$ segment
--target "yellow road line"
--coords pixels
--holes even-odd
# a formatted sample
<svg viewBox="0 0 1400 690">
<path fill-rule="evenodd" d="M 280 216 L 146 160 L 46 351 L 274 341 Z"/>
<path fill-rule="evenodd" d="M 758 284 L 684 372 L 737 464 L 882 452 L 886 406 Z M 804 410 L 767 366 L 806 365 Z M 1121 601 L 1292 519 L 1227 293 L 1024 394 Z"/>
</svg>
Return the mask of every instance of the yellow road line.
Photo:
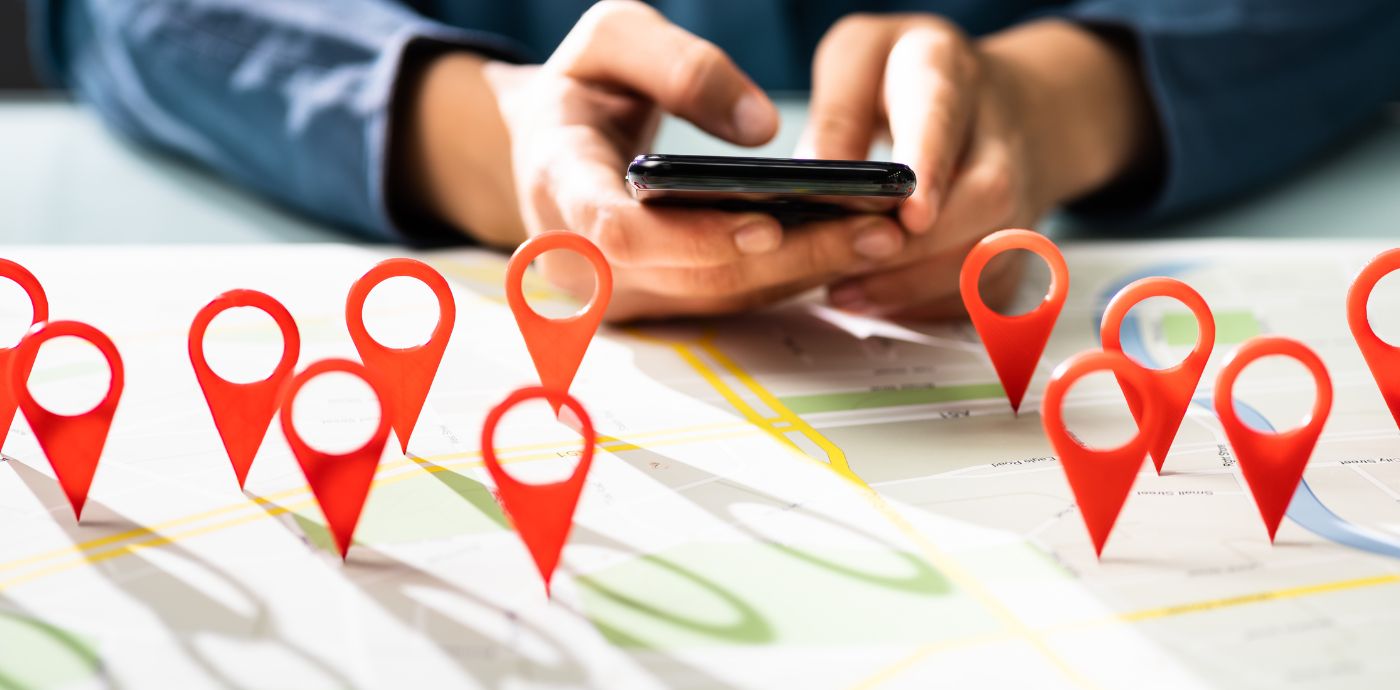
<svg viewBox="0 0 1400 690">
<path fill-rule="evenodd" d="M 271 511 L 265 509 L 218 523 L 201 526 L 184 532 L 166 533 L 147 531 L 140 535 L 151 537 L 137 541 L 125 541 L 108 550 L 71 548 L 58 555 L 79 556 L 49 567 L 0 581 L 0 591 L 85 565 L 132 553 L 139 549 L 164 545 L 273 517 L 284 513 L 317 506 L 315 499 L 306 499 L 290 505 L 279 504 L 268 497 L 251 497 L 248 502 L 239 506 L 246 509 L 256 506 L 273 506 Z M 711 441 L 746 437 L 760 432 L 750 428 L 724 434 L 664 440 L 652 443 L 648 447 L 675 445 L 704 440 Z M 430 474 L 457 469 L 481 468 L 485 463 L 477 461 L 419 467 Z M 415 473 L 407 472 L 375 479 L 371 487 L 378 488 L 422 476 Z M 557 453 L 551 452 L 500 459 L 502 465 L 557 458 Z M 599 448 L 613 454 L 642 448 L 623 442 Z"/>
<path fill-rule="evenodd" d="M 1250 604 L 1289 599 L 1395 583 L 1400 582 L 1400 574 L 1383 575 L 1293 587 L 1182 604 L 1146 609 L 1113 617 L 1103 622 L 1139 622 L 1186 614 L 1204 612 Z"/>
<path fill-rule="evenodd" d="M 80 552 L 97 551 L 114 544 L 155 534 L 174 528 L 242 511 L 249 507 L 249 502 L 243 501 L 207 511 L 117 533 L 1 563 L 0 573 Z M 659 436 L 678 436 L 691 433 L 696 430 L 747 429 L 748 425 L 738 422 L 704 424 L 676 430 L 648 432 L 629 435 L 629 439 L 653 438 Z M 385 481 L 383 475 L 400 468 L 417 467 L 416 463 L 406 458 L 383 462 L 376 472 L 375 487 Z M 295 499 L 310 494 L 309 486 L 303 485 L 266 495 L 267 500 Z M 559 443 L 539 443 L 515 446 L 499 451 L 504 456 L 526 451 L 561 448 Z M 597 447 L 610 452 L 635 449 L 635 445 L 609 437 L 600 437 Z M 422 459 L 432 462 L 481 457 L 480 450 L 431 456 Z M 415 476 L 410 472 L 404 476 Z M 697 437 L 691 440 L 703 440 Z"/>
</svg>

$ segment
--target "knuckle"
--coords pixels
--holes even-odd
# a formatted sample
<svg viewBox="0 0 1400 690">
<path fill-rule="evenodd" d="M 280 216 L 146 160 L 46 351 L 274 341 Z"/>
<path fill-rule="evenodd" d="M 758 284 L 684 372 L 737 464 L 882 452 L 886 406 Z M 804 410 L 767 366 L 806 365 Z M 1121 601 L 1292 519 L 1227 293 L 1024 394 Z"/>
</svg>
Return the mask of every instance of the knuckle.
<svg viewBox="0 0 1400 690">
<path fill-rule="evenodd" d="M 635 260 L 635 246 L 617 210 L 610 207 L 597 207 L 591 213 L 589 238 L 609 261 L 621 264 L 629 264 Z"/>
<path fill-rule="evenodd" d="M 858 133 L 864 129 L 864 125 L 853 113 L 843 110 L 828 110 L 816 116 L 810 124 L 811 129 L 821 137 L 840 138 Z"/>
<path fill-rule="evenodd" d="M 648 6 L 634 0 L 602 0 L 592 5 L 584 12 L 546 64 L 560 66 L 567 72 L 568 66 L 583 60 L 587 56 L 610 50 L 627 37 L 612 35 L 621 32 L 612 30 L 620 20 L 624 21 L 630 17 L 645 16 L 656 12 Z"/>
<path fill-rule="evenodd" d="M 701 297 L 734 299 L 743 292 L 743 280 L 740 272 L 731 266 L 692 269 L 685 272 L 681 288 L 691 294 Z"/>
<path fill-rule="evenodd" d="M 714 75 L 723 68 L 727 61 L 725 54 L 714 44 L 698 38 L 682 49 L 682 53 L 678 57 L 670 75 L 669 83 L 673 90 L 673 96 L 678 103 L 689 104 L 700 103 Z"/>
<path fill-rule="evenodd" d="M 1015 177 L 1009 165 L 1000 163 L 990 164 L 984 168 L 979 180 L 979 192 L 990 213 L 1002 221 L 1009 218 L 1015 213 Z"/>
<path fill-rule="evenodd" d="M 839 232 L 828 232 L 810 233 L 812 240 L 802 244 L 804 265 L 809 273 L 816 274 L 843 270 L 855 266 L 863 260 L 854 252 L 854 241 L 861 228 L 854 228 Z"/>
</svg>

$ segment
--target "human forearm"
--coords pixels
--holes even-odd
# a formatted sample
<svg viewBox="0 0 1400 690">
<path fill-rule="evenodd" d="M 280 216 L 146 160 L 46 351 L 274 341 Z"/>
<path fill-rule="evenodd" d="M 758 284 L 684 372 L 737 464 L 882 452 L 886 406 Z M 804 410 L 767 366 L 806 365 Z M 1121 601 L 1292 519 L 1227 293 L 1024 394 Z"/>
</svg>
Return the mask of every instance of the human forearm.
<svg viewBox="0 0 1400 690">
<path fill-rule="evenodd" d="M 513 183 L 509 137 L 487 69 L 487 59 L 465 52 L 453 52 L 437 57 L 424 67 L 413 91 L 401 128 L 403 147 L 393 165 L 393 188 L 418 215 L 427 215 L 449 225 L 483 243 L 501 247 L 512 247 L 526 238 Z"/>
<path fill-rule="evenodd" d="M 1020 95 L 1021 105 L 1031 116 L 1024 118 L 1031 179 L 1041 205 L 1048 208 L 1093 193 L 1141 167 L 1153 164 L 1158 157 L 1159 135 L 1149 96 L 1129 48 L 1075 24 L 1059 20 L 1044 20 L 1020 25 L 982 39 L 979 48 L 1015 83 L 1014 92 Z"/>
</svg>

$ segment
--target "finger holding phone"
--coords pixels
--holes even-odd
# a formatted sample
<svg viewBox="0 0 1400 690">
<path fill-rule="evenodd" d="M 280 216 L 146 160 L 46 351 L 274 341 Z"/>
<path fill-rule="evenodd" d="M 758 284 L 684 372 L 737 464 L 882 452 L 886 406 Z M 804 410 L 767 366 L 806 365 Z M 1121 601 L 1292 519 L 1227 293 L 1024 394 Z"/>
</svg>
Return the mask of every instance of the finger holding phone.
<svg viewBox="0 0 1400 690">
<path fill-rule="evenodd" d="M 833 306 L 866 313 L 914 317 L 947 317 L 963 313 L 957 285 L 958 267 L 971 246 L 988 233 L 1007 227 L 1029 227 L 1051 208 L 1099 189 L 1125 174 L 1152 152 L 1156 126 L 1130 50 L 1082 27 L 1057 20 L 1031 22 L 973 41 L 954 24 L 933 15 L 852 15 L 835 24 L 820 43 L 814 61 L 811 115 L 797 155 L 821 158 L 863 158 L 877 137 L 889 136 L 893 159 L 911 166 L 919 185 L 897 214 L 911 236 L 902 253 L 873 271 L 836 282 L 828 291 Z M 1019 265 L 1009 259 L 987 267 L 988 301 L 1006 297 L 1015 288 Z"/>
</svg>

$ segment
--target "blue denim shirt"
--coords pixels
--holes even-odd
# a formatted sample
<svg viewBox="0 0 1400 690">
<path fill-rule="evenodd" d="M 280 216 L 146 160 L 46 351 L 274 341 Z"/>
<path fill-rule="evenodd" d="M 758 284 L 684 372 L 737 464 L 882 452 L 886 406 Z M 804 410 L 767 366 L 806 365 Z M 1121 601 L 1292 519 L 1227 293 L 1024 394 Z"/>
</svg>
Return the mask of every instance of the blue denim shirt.
<svg viewBox="0 0 1400 690">
<path fill-rule="evenodd" d="M 547 56 L 591 2 L 581 0 L 30 0 L 41 65 L 121 132 L 195 160 L 276 200 L 368 237 L 421 239 L 418 228 L 397 227 L 386 197 L 386 153 L 395 101 L 409 55 L 420 49 L 466 49 L 516 61 L 538 61 Z M 1163 131 L 1165 155 L 1157 186 L 1118 213 L 1125 221 L 1169 213 L 1239 194 L 1282 176 L 1365 122 L 1400 92 L 1400 3 L 1389 0 L 924 0 L 657 0 L 654 4 L 677 23 L 718 44 L 766 89 L 806 88 L 813 48 L 831 22 L 852 11 L 924 11 L 944 14 L 977 36 L 1035 16 L 1055 14 L 1090 25 L 1125 30 L 1135 41 Z"/>
</svg>

